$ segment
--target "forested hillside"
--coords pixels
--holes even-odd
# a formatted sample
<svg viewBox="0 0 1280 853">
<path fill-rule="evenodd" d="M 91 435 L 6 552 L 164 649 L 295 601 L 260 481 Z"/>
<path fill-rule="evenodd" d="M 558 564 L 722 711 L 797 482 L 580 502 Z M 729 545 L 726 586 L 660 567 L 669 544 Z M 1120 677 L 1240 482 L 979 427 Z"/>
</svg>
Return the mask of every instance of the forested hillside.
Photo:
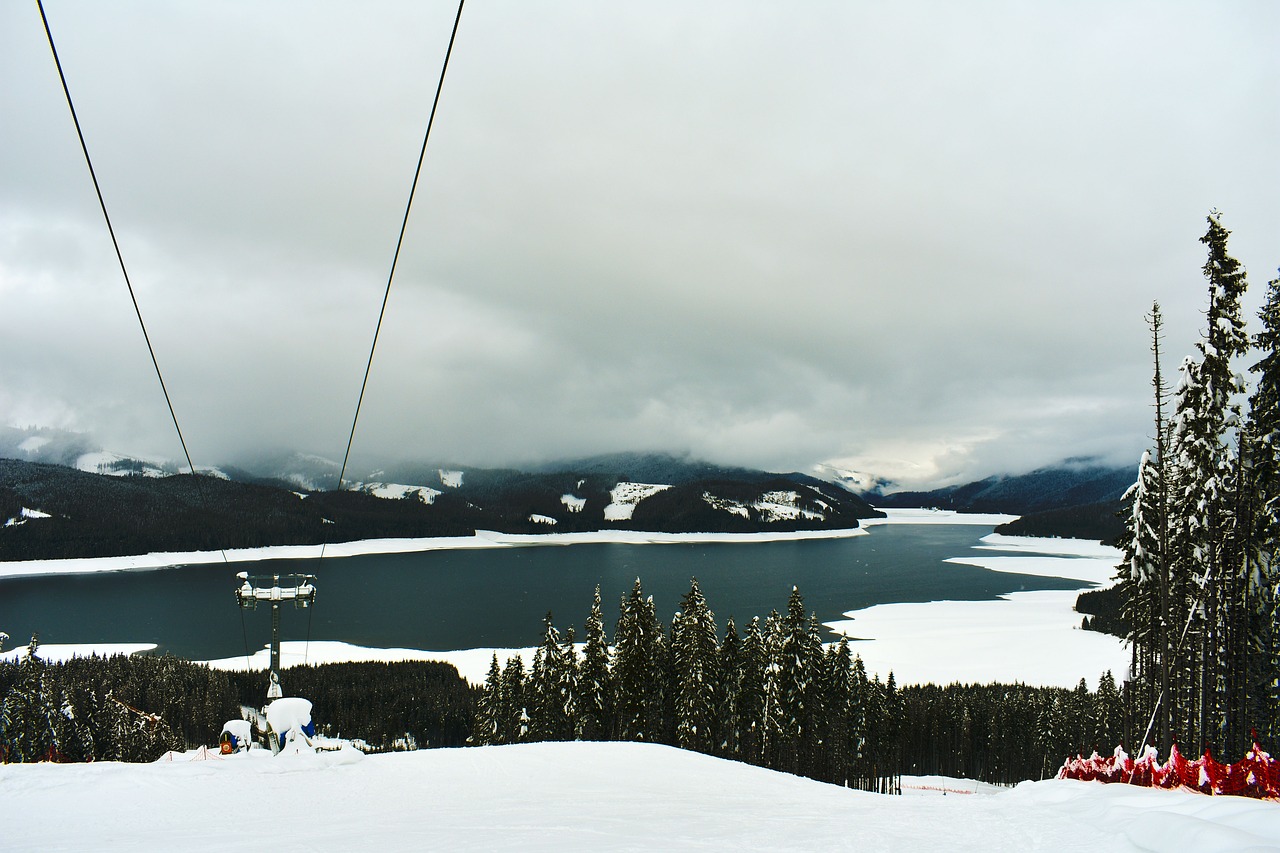
<svg viewBox="0 0 1280 853">
<path fill-rule="evenodd" d="M 153 761 L 167 750 L 214 744 L 225 721 L 242 718 L 241 706 L 261 707 L 267 682 L 264 673 L 229 673 L 172 657 L 147 655 L 75 658 L 63 663 L 44 663 L 34 642 L 29 649 L 37 652 L 12 663 L 0 661 L 0 762 L 49 760 L 70 761 L 108 760 Z M 332 664 L 289 668 L 283 680 L 289 694 L 311 699 L 319 733 L 358 739 L 368 751 L 465 745 L 473 723 L 476 693 L 449 664 L 434 662 Z"/>
<path fill-rule="evenodd" d="M 1054 466 L 1040 468 L 1025 474 L 989 477 L 983 480 L 924 492 L 910 491 L 897 492 L 872 498 L 872 502 L 878 507 L 929 507 L 967 512 L 989 512 L 1025 515 L 1113 502 L 1118 510 L 1120 499 L 1135 479 L 1132 466 L 1114 466 L 1087 459 L 1073 459 Z"/>
<path fill-rule="evenodd" d="M 879 513 L 855 495 L 805 476 L 755 473 L 751 479 L 693 481 L 679 484 L 632 484 L 625 474 L 543 473 L 486 470 L 466 471 L 425 470 L 417 483 L 354 483 L 341 492 L 293 490 L 260 482 L 240 482 L 212 475 L 108 476 L 55 465 L 0 458 L 0 560 L 26 560 L 343 542 L 363 539 L 468 536 L 479 530 L 536 533 L 629 529 L 677 532 L 746 532 L 852 528 Z"/>
<path fill-rule="evenodd" d="M 516 656 L 503 663 L 495 657 L 477 707 L 475 743 L 494 744 L 563 740 L 633 740 L 668 744 L 862 789 L 894 791 L 898 774 L 947 774 L 1005 783 L 1051 775 L 1068 755 L 1108 749 L 1127 735 L 1120 695 L 1110 673 L 1102 674 L 1097 692 L 1090 692 L 1083 678 L 1075 690 L 1004 685 L 897 686 L 894 677 L 870 676 L 848 640 L 824 647 L 815 616 L 806 612 L 799 591 L 794 589 L 784 612 L 749 620 L 741 631 L 730 618 L 721 631 L 695 579 L 668 625 L 661 622 L 638 581 L 621 601 L 615 634 L 608 638 L 598 593 L 584 624 L 581 652 L 574 646 L 572 629 L 562 634 L 547 617 L 543 640 L 530 662 Z"/>
</svg>

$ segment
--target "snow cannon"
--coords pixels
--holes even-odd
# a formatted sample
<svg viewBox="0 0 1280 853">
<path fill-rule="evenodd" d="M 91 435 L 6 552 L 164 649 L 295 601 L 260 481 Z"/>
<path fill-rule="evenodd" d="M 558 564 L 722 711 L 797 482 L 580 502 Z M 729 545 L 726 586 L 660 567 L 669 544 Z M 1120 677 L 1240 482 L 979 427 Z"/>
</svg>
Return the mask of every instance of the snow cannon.
<svg viewBox="0 0 1280 853">
<path fill-rule="evenodd" d="M 230 754 L 249 751 L 252 741 L 251 724 L 248 720 L 239 719 L 226 722 L 219 737 L 221 754 Z"/>
<path fill-rule="evenodd" d="M 315 727 L 311 717 L 312 703 L 306 699 L 294 697 L 277 698 L 265 708 L 268 739 L 272 747 L 273 754 L 284 752 L 300 753 L 304 750 L 314 750 L 313 738 L 316 734 Z"/>
</svg>

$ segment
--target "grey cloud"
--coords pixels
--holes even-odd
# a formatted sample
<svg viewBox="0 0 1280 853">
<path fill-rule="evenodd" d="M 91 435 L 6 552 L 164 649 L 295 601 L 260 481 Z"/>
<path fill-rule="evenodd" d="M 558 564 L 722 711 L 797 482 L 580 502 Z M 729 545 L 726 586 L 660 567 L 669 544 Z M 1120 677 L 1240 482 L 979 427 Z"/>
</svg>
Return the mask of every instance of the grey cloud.
<svg viewBox="0 0 1280 853">
<path fill-rule="evenodd" d="M 1142 446 L 1148 428 L 1145 312 L 1156 298 L 1166 307 L 1170 370 L 1195 341 L 1203 299 L 1199 237 L 1209 207 L 1224 209 L 1234 251 L 1254 275 L 1254 306 L 1276 258 L 1279 111 L 1272 91 L 1280 63 L 1265 36 L 1280 23 L 1271 4 L 810 4 L 473 4 L 465 11 L 373 371 L 356 449 L 373 456 L 446 458 L 486 465 L 628 448 L 687 450 L 720 462 L 790 468 L 825 459 L 890 460 L 923 476 L 972 476 L 1088 452 L 1122 457 Z M 197 462 L 282 443 L 337 456 L 345 440 L 453 10 L 382 2 L 373 9 L 292 3 L 156 6 L 56 2 L 47 6 L 111 211 Z M 1 9 L 4 126 L 0 134 L 0 400 L 9 421 L 50 419 L 172 457 L 174 440 L 105 235 L 34 10 L 10 4 Z"/>
</svg>

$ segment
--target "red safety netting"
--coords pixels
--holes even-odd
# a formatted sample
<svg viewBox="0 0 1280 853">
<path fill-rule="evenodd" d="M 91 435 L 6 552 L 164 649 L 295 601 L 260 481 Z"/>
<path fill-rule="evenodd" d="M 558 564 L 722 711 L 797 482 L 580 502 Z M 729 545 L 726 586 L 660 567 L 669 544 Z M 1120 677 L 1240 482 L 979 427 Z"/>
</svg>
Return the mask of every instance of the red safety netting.
<svg viewBox="0 0 1280 853">
<path fill-rule="evenodd" d="M 1103 758 L 1095 752 L 1088 758 L 1078 757 L 1065 761 L 1056 778 L 1129 784 L 1146 787 L 1186 788 L 1208 794 L 1225 794 L 1280 800 L 1280 763 L 1263 750 L 1256 741 L 1243 759 L 1233 764 L 1223 764 L 1216 761 L 1208 750 L 1196 761 L 1188 761 L 1180 752 L 1176 744 L 1171 747 L 1169 760 L 1161 764 L 1153 747 L 1147 746 L 1141 757 L 1135 761 L 1119 746 L 1110 757 Z"/>
</svg>

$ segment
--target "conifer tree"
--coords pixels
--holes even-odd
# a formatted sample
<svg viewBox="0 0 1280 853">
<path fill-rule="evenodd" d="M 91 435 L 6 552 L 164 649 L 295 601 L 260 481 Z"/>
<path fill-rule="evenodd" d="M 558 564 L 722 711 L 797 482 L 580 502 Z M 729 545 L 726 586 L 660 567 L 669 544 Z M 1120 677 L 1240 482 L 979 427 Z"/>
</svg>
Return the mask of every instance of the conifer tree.
<svg viewBox="0 0 1280 853">
<path fill-rule="evenodd" d="M 822 759 L 824 767 L 820 778 L 838 785 L 847 784 L 854 745 L 850 725 L 852 690 L 852 671 L 853 663 L 847 637 L 842 636 L 838 644 L 828 649 L 825 656 L 823 693 L 825 713 L 822 722 Z"/>
<path fill-rule="evenodd" d="M 1172 450 L 1176 457 L 1178 488 L 1169 500 L 1177 521 L 1172 530 L 1171 576 L 1172 616 L 1186 615 L 1189 633 L 1184 654 L 1173 653 L 1191 665 L 1174 676 L 1173 698 L 1182 727 L 1205 745 L 1223 749 L 1234 681 L 1239 669 L 1232 655 L 1240 646 L 1245 561 L 1237 518 L 1239 503 L 1239 460 L 1233 457 L 1233 439 L 1240 424 L 1239 396 L 1244 390 L 1242 379 L 1233 369 L 1232 360 L 1246 353 L 1248 342 L 1240 312 L 1240 300 L 1246 285 L 1245 272 L 1226 250 L 1227 232 L 1216 213 L 1208 216 L 1209 229 L 1201 240 L 1209 250 L 1203 271 L 1210 284 L 1207 329 L 1197 347 L 1198 355 L 1184 361 L 1172 421 Z"/>
<path fill-rule="evenodd" d="M 1277 560 L 1277 548 L 1280 543 L 1280 280 L 1279 276 L 1269 282 L 1265 301 L 1259 313 L 1262 327 L 1254 340 L 1260 359 L 1250 368 L 1257 376 L 1255 390 L 1250 399 L 1249 445 L 1252 450 L 1251 489 L 1253 493 L 1251 520 L 1251 548 L 1247 556 L 1248 588 L 1251 594 L 1250 623 L 1250 663 L 1247 674 L 1248 714 L 1264 737 L 1273 743 L 1280 739 L 1280 564 Z"/>
<path fill-rule="evenodd" d="M 608 738 L 613 730 L 613 687 L 609 663 L 610 652 L 601 611 L 600 587 L 596 585 L 592 607 L 584 627 L 586 639 L 579 671 L 578 736 L 585 740 L 600 740 Z"/>
<path fill-rule="evenodd" d="M 719 737 L 716 754 L 729 758 L 738 758 L 742 739 L 743 720 L 740 708 L 740 702 L 744 681 L 744 648 L 734 620 L 731 616 L 726 622 L 725 635 L 720 647 L 719 664 L 719 686 L 717 692 L 718 701 L 716 715 Z"/>
<path fill-rule="evenodd" d="M 498 710 L 498 743 L 508 744 L 524 742 L 530 738 L 529 718 L 526 706 L 526 677 L 522 658 L 518 655 L 509 658 L 502 674 L 501 685 L 498 695 L 500 700 Z"/>
<path fill-rule="evenodd" d="M 644 596 L 638 577 L 630 594 L 623 597 L 615 637 L 615 651 L 613 675 L 619 739 L 661 742 L 664 732 L 664 708 L 666 693 L 666 652 L 663 628 L 657 619 L 653 598 Z"/>
<path fill-rule="evenodd" d="M 786 617 L 778 624 L 779 636 L 776 648 L 776 701 L 777 737 L 776 750 L 778 768 L 793 773 L 802 773 L 813 757 L 816 735 L 815 729 L 819 713 L 821 646 L 814 635 L 804 609 L 803 600 L 797 588 L 793 587 Z"/>
<path fill-rule="evenodd" d="M 529 680 L 531 737 L 539 741 L 552 741 L 571 740 L 574 736 L 573 683 L 575 678 L 574 661 L 570 659 L 561 643 L 560 635 L 552 622 L 552 617 L 549 612 L 544 620 L 543 641 L 535 653 L 533 669 Z"/>
<path fill-rule="evenodd" d="M 499 734 L 499 715 L 502 702 L 501 691 L 501 670 L 496 652 L 492 657 L 485 684 L 478 698 L 472 740 L 477 745 L 490 745 L 500 743 Z"/>
<path fill-rule="evenodd" d="M 681 599 L 681 611 L 676 614 L 672 632 L 671 657 L 673 675 L 674 713 L 676 744 L 682 748 L 711 753 L 717 744 L 716 715 L 718 700 L 717 692 L 721 679 L 719 668 L 719 646 L 714 617 L 694 577 L 689 591 Z"/>
<path fill-rule="evenodd" d="M 738 756 L 743 760 L 753 764 L 765 764 L 766 704 L 767 700 L 769 660 L 766 640 L 758 617 L 752 617 L 747 625 L 743 640 L 741 672 L 739 683 L 737 707 L 739 719 L 739 743 Z"/>
</svg>

